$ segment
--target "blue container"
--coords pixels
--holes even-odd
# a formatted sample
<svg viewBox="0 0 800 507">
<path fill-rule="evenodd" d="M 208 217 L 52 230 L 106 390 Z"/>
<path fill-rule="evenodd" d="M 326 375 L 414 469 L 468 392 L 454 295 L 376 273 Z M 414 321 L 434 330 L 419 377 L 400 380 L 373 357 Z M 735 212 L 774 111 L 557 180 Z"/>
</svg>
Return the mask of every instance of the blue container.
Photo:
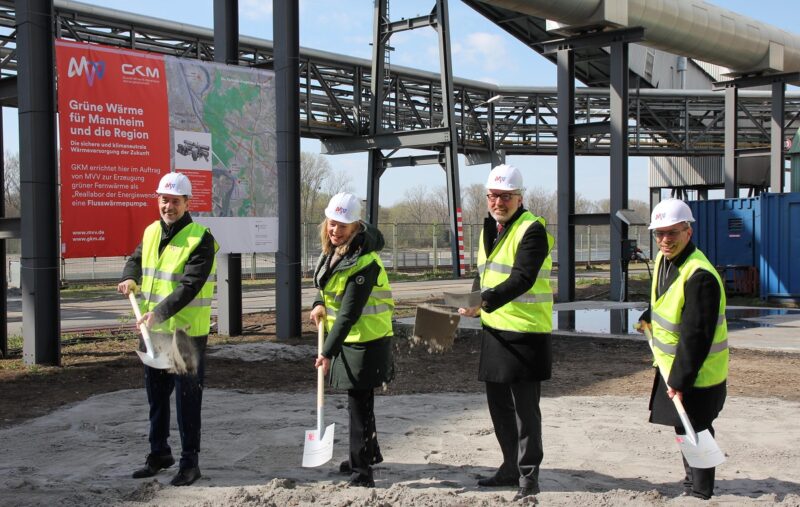
<svg viewBox="0 0 800 507">
<path fill-rule="evenodd" d="M 800 192 L 777 194 L 762 194 L 762 212 L 761 221 L 764 234 L 760 258 L 760 295 L 762 299 L 770 299 L 788 302 L 800 300 L 800 220 Z"/>
<path fill-rule="evenodd" d="M 693 242 L 708 258 L 712 264 L 720 268 L 737 268 L 757 266 L 760 251 L 761 231 L 761 205 L 759 197 L 753 198 L 742 198 L 695 201 L 688 202 L 696 222 L 693 226 Z"/>
</svg>

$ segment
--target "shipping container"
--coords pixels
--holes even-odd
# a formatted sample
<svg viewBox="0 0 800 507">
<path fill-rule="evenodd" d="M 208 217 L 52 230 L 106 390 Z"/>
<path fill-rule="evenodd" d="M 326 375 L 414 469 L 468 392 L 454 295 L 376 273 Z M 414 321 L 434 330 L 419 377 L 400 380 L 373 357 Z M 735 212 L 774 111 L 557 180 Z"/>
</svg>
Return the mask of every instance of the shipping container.
<svg viewBox="0 0 800 507">
<path fill-rule="evenodd" d="M 800 302 L 800 192 L 777 194 L 761 194 L 761 220 L 763 232 L 763 239 L 760 252 L 760 298 L 785 302 Z"/>
</svg>

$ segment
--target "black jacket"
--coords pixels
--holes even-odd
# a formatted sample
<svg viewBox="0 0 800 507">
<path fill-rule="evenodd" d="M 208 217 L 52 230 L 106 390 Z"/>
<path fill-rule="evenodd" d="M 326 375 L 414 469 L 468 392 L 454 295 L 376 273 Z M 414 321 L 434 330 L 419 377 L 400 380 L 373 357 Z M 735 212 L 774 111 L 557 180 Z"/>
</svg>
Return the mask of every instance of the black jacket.
<svg viewBox="0 0 800 507">
<path fill-rule="evenodd" d="M 361 344 L 348 344 L 344 343 L 353 326 L 361 316 L 370 294 L 382 270 L 378 263 L 373 262 L 348 278 L 336 319 L 324 342 L 322 355 L 332 359 L 330 382 L 333 387 L 344 389 L 368 389 L 377 387 L 392 380 L 394 372 L 391 348 L 391 340 L 387 337 Z M 384 245 L 384 238 L 378 229 L 369 224 L 362 223 L 362 230 L 358 232 L 349 247 L 348 251 L 336 265 L 330 267 L 330 255 L 321 254 L 314 275 L 314 284 L 319 289 L 323 289 L 333 273 L 345 270 L 356 264 L 360 256 L 381 250 Z M 312 307 L 324 304 L 319 294 Z"/>
<path fill-rule="evenodd" d="M 184 267 L 184 272 L 176 289 L 164 300 L 153 309 L 157 323 L 163 322 L 176 314 L 193 300 L 206 282 L 211 272 L 216 251 L 215 242 L 210 232 L 206 232 L 198 245 L 191 254 Z M 140 243 L 127 261 L 124 267 L 121 281 L 131 279 L 140 285 L 142 274 L 142 243 Z M 187 211 L 182 218 L 170 226 L 160 219 L 162 234 L 159 246 L 159 255 L 178 232 L 192 222 L 191 215 Z"/>
<path fill-rule="evenodd" d="M 693 386 L 700 369 L 708 354 L 712 344 L 718 317 L 721 294 L 719 283 L 712 274 L 704 270 L 698 270 L 687 280 L 684 290 L 684 305 L 679 333 L 680 337 L 668 380 L 670 386 L 683 393 L 683 402 L 692 422 L 697 424 L 700 430 L 710 425 L 722 409 L 726 396 L 726 382 L 706 388 L 697 388 Z M 666 395 L 666 386 L 657 368 L 650 400 L 650 422 L 672 426 L 681 426 L 672 401 Z M 690 241 L 683 251 L 672 260 L 663 259 L 659 273 L 654 273 L 657 297 L 664 293 L 677 278 L 678 269 L 697 248 Z M 642 320 L 650 321 L 650 309 L 642 316 Z"/>
<path fill-rule="evenodd" d="M 521 333 L 497 330 L 484 325 L 479 371 L 479 381 L 507 383 L 532 380 L 546 380 L 551 377 L 552 361 L 552 342 L 550 333 Z M 481 295 L 482 300 L 481 311 L 492 312 L 525 293 L 534 284 L 540 269 L 550 250 L 545 227 L 537 222 L 529 227 L 520 241 L 510 275 L 504 282 L 493 288 L 484 290 Z M 485 219 L 483 233 L 483 242 L 480 246 L 488 256 L 495 247 L 498 239 L 495 219 L 489 216 Z M 521 207 L 505 225 L 504 234 L 525 210 Z M 479 276 L 475 282 L 475 291 L 481 286 Z"/>
</svg>

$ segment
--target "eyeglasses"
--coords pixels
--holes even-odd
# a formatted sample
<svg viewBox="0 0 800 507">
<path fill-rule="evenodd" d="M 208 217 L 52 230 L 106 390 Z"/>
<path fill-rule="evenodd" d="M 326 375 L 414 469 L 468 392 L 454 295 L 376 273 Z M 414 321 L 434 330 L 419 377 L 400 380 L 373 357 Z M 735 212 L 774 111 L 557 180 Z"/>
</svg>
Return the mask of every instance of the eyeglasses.
<svg viewBox="0 0 800 507">
<path fill-rule="evenodd" d="M 511 193 L 493 194 L 489 193 L 491 194 L 486 194 L 487 199 L 491 202 L 495 202 L 499 199 L 503 202 L 508 202 L 515 196 L 521 195 L 517 193 Z"/>
<path fill-rule="evenodd" d="M 688 227 L 685 227 L 681 229 L 676 229 L 665 231 L 660 231 L 654 230 L 652 234 L 656 240 L 660 240 L 666 238 L 671 240 L 677 238 L 680 234 L 688 229 Z"/>
</svg>

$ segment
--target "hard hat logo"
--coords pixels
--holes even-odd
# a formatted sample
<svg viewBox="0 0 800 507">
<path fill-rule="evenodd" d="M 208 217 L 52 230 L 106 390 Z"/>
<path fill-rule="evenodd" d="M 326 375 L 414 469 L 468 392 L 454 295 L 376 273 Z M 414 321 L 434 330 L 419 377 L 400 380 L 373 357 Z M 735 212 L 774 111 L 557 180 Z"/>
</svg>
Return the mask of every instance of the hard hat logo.
<svg viewBox="0 0 800 507">
<path fill-rule="evenodd" d="M 347 214 L 347 208 L 340 207 L 336 207 L 335 212 L 340 214 L 345 215 Z"/>
</svg>

